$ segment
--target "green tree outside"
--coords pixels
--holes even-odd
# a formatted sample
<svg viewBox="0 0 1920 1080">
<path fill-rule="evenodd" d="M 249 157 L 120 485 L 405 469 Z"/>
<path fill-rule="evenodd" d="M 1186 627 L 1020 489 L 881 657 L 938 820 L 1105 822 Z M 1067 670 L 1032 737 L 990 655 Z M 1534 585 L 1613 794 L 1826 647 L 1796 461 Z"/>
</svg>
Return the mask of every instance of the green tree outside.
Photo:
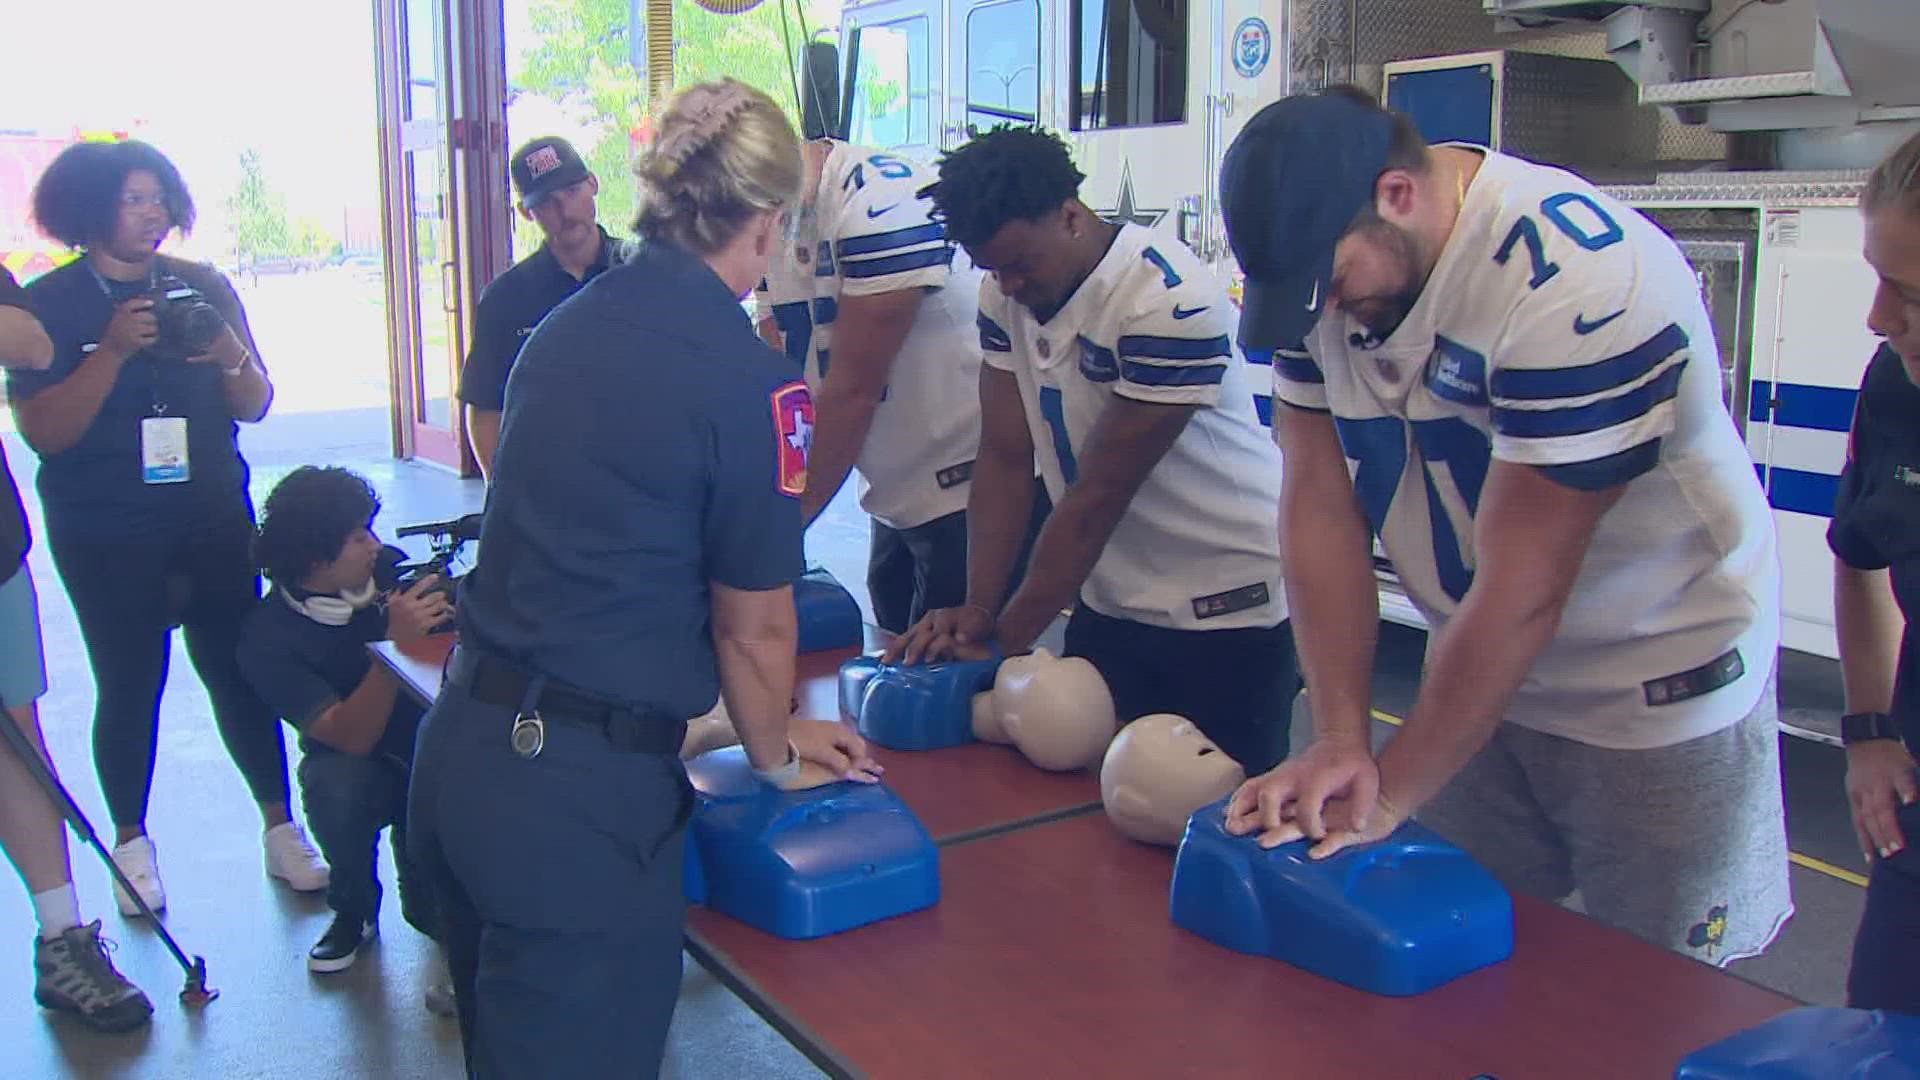
<svg viewBox="0 0 1920 1080">
<path fill-rule="evenodd" d="M 515 61 L 509 57 L 509 81 L 514 90 L 561 103 L 597 121 L 598 138 L 578 149 L 600 180 L 599 211 L 602 220 L 618 235 L 629 231 L 636 207 L 629 168 L 639 129 L 650 108 L 644 72 L 633 65 L 632 57 L 643 50 L 629 37 L 630 17 L 645 6 L 632 0 L 531 0 L 529 13 L 536 43 Z M 796 51 L 812 32 L 837 28 L 839 0 L 801 0 L 802 21 L 783 0 L 768 0 L 745 14 L 727 16 L 705 11 L 690 0 L 674 0 L 675 85 L 731 75 L 770 94 L 798 122 L 789 40 Z M 514 253 L 520 258 L 540 245 L 538 226 L 516 218 Z M 786 34 L 782 27 L 782 9 L 788 12 Z"/>
</svg>

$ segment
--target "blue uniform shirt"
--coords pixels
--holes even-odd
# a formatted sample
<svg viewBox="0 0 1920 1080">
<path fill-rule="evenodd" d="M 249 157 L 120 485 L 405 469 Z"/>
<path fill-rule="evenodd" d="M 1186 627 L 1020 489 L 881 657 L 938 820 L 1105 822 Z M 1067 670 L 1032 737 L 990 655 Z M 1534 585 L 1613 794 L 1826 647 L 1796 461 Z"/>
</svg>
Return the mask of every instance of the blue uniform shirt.
<svg viewBox="0 0 1920 1080">
<path fill-rule="evenodd" d="M 602 697 L 690 718 L 713 707 L 720 688 L 709 617 L 709 581 L 749 591 L 788 585 L 805 570 L 798 496 L 803 488 L 813 406 L 791 363 L 760 342 L 738 301 L 703 261 L 670 243 L 641 246 L 628 264 L 606 271 L 554 310 L 528 339 L 511 373 L 477 566 L 464 580 L 458 606 L 461 640 Z"/>
<path fill-rule="evenodd" d="M 227 396 L 227 380 L 215 365 L 167 355 L 156 345 L 127 360 L 92 423 L 71 448 L 43 457 L 37 480 L 50 535 L 105 539 L 175 537 L 211 521 L 250 521 L 249 470 L 238 446 L 238 427 Z M 18 368 L 8 371 L 8 393 L 25 400 L 64 381 L 78 369 L 104 334 L 117 304 L 149 291 L 149 282 L 115 282 L 98 277 L 81 258 L 27 284 L 26 293 L 55 346 L 53 365 L 44 372 Z M 183 483 L 147 484 L 142 479 L 141 421 L 157 414 L 187 419 L 189 479 Z M 157 255 L 155 274 L 173 274 L 201 291 L 249 349 L 258 355 L 241 302 L 229 281 L 210 266 Z"/>
<path fill-rule="evenodd" d="M 1896 672 L 1896 684 L 1891 711 L 1909 748 L 1920 754 L 1920 644 L 1915 638 L 1913 623 L 1920 610 L 1920 389 L 1909 380 L 1898 355 L 1889 346 L 1883 346 L 1868 367 L 1857 403 L 1849 451 L 1828 536 L 1830 547 L 1843 563 L 1860 570 L 1889 569 L 1895 597 L 1905 623 Z"/>
</svg>

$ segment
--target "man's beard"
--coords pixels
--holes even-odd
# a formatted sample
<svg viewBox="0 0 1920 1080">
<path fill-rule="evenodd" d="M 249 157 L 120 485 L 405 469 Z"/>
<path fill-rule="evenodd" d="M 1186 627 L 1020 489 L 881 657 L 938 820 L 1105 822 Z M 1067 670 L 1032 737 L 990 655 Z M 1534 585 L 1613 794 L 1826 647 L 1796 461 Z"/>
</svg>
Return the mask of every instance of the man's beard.
<svg viewBox="0 0 1920 1080">
<path fill-rule="evenodd" d="M 1367 318 L 1358 318 L 1374 341 L 1384 341 L 1394 333 L 1415 307 L 1423 292 L 1430 274 L 1422 257 L 1418 240 L 1411 232 L 1381 220 L 1365 227 L 1369 233 L 1389 249 L 1396 261 L 1405 269 L 1407 284 L 1399 293 L 1370 300 L 1369 305 L 1378 309 L 1369 312 Z"/>
</svg>

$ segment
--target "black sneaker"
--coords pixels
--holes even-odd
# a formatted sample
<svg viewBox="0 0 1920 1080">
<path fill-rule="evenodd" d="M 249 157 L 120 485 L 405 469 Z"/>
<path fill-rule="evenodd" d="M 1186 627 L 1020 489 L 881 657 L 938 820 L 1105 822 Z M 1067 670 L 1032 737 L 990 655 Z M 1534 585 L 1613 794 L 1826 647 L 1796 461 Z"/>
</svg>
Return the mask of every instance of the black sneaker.
<svg viewBox="0 0 1920 1080">
<path fill-rule="evenodd" d="M 149 998 L 116 970 L 107 953 L 112 944 L 100 937 L 101 924 L 98 920 L 88 925 L 70 929 L 53 939 L 35 939 L 35 999 L 42 1007 L 74 1014 L 81 1022 L 97 1031 L 113 1033 L 131 1031 L 147 1023 L 153 1011 Z"/>
<path fill-rule="evenodd" d="M 345 970 L 353 964 L 359 950 L 373 940 L 377 933 L 376 925 L 345 914 L 337 914 L 328 930 L 310 950 L 308 956 L 308 970 L 318 973 L 333 973 Z"/>
</svg>

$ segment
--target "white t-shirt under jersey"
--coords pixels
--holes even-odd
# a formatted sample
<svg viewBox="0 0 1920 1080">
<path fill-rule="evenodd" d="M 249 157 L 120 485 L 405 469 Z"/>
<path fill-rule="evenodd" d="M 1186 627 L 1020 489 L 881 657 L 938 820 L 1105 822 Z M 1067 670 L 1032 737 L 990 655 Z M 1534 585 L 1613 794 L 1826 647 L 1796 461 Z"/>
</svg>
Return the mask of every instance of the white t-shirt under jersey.
<svg viewBox="0 0 1920 1080">
<path fill-rule="evenodd" d="M 1321 319 L 1302 349 L 1275 355 L 1275 396 L 1293 405 L 1333 412 L 1362 505 L 1411 599 L 1436 627 L 1453 615 L 1472 582 L 1474 514 L 1492 459 L 1583 474 L 1587 487 L 1632 478 L 1595 532 L 1558 630 L 1513 699 L 1507 720 L 1607 749 L 1639 749 L 1675 744 L 1736 723 L 1754 708 L 1773 672 L 1778 641 L 1780 575 L 1773 522 L 1748 454 L 1724 406 L 1713 331 L 1694 276 L 1674 243 L 1651 222 L 1569 172 L 1488 152 L 1421 298 L 1394 334 L 1378 343 L 1337 309 Z"/>
<path fill-rule="evenodd" d="M 770 311 L 785 336 L 789 355 L 804 365 L 806 381 L 817 389 L 831 372 L 832 344 L 841 298 L 926 288 L 917 318 L 894 360 L 885 392 L 855 464 L 862 483 L 862 508 L 887 526 L 905 530 L 965 509 L 978 442 L 978 356 L 975 327 L 979 274 L 946 238 L 943 226 L 931 219 L 931 202 L 917 194 L 938 178 L 907 160 L 836 142 L 823 169 L 811 235 L 788 247 L 771 268 L 759 294 L 762 311 Z"/>
<path fill-rule="evenodd" d="M 1249 366 L 1231 344 L 1232 316 L 1225 293 L 1185 246 L 1163 242 L 1145 229 L 1125 224 L 1095 271 L 1046 324 L 1004 296 L 990 277 L 980 291 L 980 340 L 986 363 L 1016 376 L 1044 482 L 1057 505 L 1077 477 L 1078 456 L 1103 409 L 1117 396 L 1139 401 L 1201 406 L 1142 484 L 1082 588 L 1081 601 L 1100 614 L 1166 628 L 1201 630 L 1276 626 L 1287 617 L 1274 515 L 1280 488 L 1280 458 L 1256 416 Z"/>
</svg>

